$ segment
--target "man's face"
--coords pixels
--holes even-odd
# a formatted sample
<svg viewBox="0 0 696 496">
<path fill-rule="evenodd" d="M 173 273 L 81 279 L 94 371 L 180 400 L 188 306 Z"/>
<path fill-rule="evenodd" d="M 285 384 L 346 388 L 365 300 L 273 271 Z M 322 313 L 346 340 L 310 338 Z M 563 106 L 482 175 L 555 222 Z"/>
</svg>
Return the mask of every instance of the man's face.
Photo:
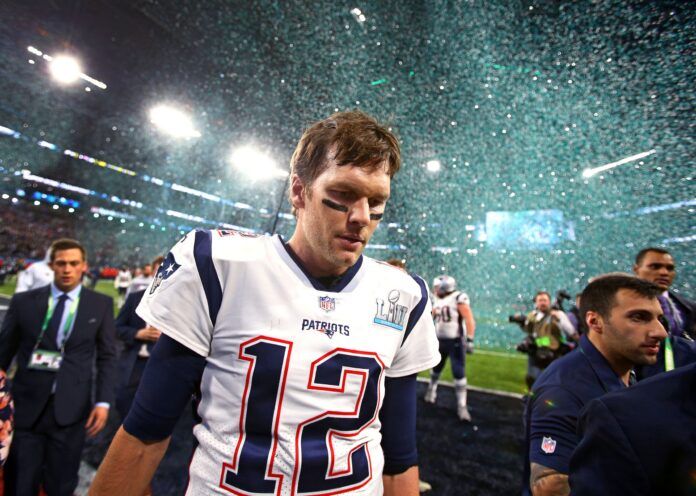
<svg viewBox="0 0 696 496">
<path fill-rule="evenodd" d="M 646 253 L 640 265 L 634 265 L 633 269 L 635 274 L 640 278 L 654 283 L 662 289 L 667 290 L 671 285 L 675 277 L 676 273 L 674 260 L 670 254 L 665 254 L 651 251 Z"/>
<path fill-rule="evenodd" d="M 143 275 L 146 277 L 150 277 L 152 274 L 152 269 L 151 265 L 144 265 L 142 269 Z"/>
<path fill-rule="evenodd" d="M 549 311 L 551 304 L 550 297 L 545 294 L 538 294 L 535 299 L 535 307 L 537 310 L 545 313 Z"/>
<path fill-rule="evenodd" d="M 603 341 L 607 350 L 613 357 L 618 357 L 635 365 L 648 365 L 656 363 L 660 342 L 667 337 L 667 333 L 658 319 L 662 314 L 661 306 L 656 298 L 647 298 L 633 291 L 626 289 L 620 289 L 616 295 L 615 305 L 611 310 L 609 319 L 603 319 Z"/>
<path fill-rule="evenodd" d="M 337 166 L 334 159 L 329 159 L 329 166 L 307 189 L 298 178 L 293 176 L 292 197 L 293 204 L 297 210 L 297 227 L 290 244 L 312 275 L 316 277 L 339 275 L 355 264 L 378 225 L 390 194 L 390 180 L 386 165 L 375 169 L 359 167 L 350 165 Z"/>
<path fill-rule="evenodd" d="M 87 263 L 83 258 L 81 250 L 74 248 L 56 251 L 53 260 L 49 265 L 54 272 L 54 283 L 62 292 L 69 292 L 80 284 L 83 273 L 87 270 Z"/>
</svg>

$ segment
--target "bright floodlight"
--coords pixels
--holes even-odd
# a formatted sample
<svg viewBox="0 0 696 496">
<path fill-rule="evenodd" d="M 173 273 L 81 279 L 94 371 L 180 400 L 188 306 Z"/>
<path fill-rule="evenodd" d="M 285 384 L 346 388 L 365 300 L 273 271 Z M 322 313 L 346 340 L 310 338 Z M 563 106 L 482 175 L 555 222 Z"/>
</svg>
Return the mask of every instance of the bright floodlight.
<svg viewBox="0 0 696 496">
<path fill-rule="evenodd" d="M 441 164 L 439 160 L 431 160 L 426 163 L 426 167 L 428 171 L 432 172 L 436 172 L 440 171 L 441 168 Z"/>
<path fill-rule="evenodd" d="M 194 128 L 193 123 L 190 117 L 178 109 L 165 105 L 157 105 L 149 111 L 150 121 L 158 127 L 162 131 L 172 136 L 179 138 L 197 138 L 202 135 Z"/>
<path fill-rule="evenodd" d="M 247 145 L 236 149 L 231 153 L 230 160 L 232 165 L 247 175 L 254 179 L 267 179 L 287 175 L 287 172 L 279 169 L 273 159 L 256 148 Z"/>
<path fill-rule="evenodd" d="M 50 70 L 52 75 L 55 80 L 62 84 L 71 84 L 76 82 L 80 77 L 82 70 L 78 61 L 74 58 L 69 56 L 60 55 L 53 58 L 50 62 Z"/>
</svg>

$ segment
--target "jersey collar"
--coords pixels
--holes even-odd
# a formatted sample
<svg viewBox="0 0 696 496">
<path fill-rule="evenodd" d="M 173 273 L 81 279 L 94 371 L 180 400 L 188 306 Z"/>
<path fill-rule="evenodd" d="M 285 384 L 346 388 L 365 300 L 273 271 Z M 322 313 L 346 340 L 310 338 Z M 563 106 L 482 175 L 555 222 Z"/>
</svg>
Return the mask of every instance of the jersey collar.
<svg viewBox="0 0 696 496">
<path fill-rule="evenodd" d="M 358 273 L 363 263 L 363 258 L 362 253 L 354 265 L 349 268 L 345 273 L 335 279 L 334 283 L 328 286 L 318 278 L 313 277 L 306 269 L 304 265 L 291 248 L 283 239 L 281 235 L 276 236 L 290 260 L 303 274 L 314 288 L 319 291 L 332 292 L 340 292 L 348 286 Z"/>
</svg>

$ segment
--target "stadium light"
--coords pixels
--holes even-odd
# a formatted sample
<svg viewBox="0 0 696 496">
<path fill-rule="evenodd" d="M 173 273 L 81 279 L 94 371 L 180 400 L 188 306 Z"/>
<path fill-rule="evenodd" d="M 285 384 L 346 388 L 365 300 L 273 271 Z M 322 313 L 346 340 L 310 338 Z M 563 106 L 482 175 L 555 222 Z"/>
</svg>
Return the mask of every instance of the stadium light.
<svg viewBox="0 0 696 496">
<path fill-rule="evenodd" d="M 79 62 L 73 57 L 65 55 L 59 55 L 54 57 L 49 63 L 50 72 L 54 80 L 55 80 L 61 84 L 69 85 L 75 83 L 80 77 L 82 70 Z"/>
<path fill-rule="evenodd" d="M 439 172 L 441 169 L 441 162 L 438 160 L 431 160 L 426 163 L 426 167 L 428 171 L 433 172 Z"/>
<path fill-rule="evenodd" d="M 54 79 L 62 84 L 70 84 L 75 83 L 79 78 L 103 90 L 107 88 L 106 84 L 82 72 L 79 61 L 71 56 L 64 55 L 52 56 L 32 46 L 28 46 L 27 49 L 30 53 L 49 63 L 49 69 Z M 29 63 L 34 64 L 34 60 L 30 58 Z"/>
<path fill-rule="evenodd" d="M 177 138 L 184 138 L 188 139 L 201 137 L 201 133 L 194 128 L 191 118 L 183 112 L 173 107 L 163 104 L 157 105 L 150 109 L 149 113 L 150 121 L 163 132 Z"/>
<path fill-rule="evenodd" d="M 284 177 L 289 173 L 278 168 L 276 162 L 269 156 L 263 152 L 249 145 L 245 145 L 234 150 L 230 157 L 230 161 L 233 166 L 253 179 L 258 180 L 269 179 L 273 177 Z"/>
</svg>

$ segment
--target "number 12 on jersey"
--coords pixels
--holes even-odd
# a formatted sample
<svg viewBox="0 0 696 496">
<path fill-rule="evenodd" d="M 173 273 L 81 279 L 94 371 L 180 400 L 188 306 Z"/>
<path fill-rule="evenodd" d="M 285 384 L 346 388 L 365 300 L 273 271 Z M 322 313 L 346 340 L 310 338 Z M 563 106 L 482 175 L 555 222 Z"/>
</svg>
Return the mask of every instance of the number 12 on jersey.
<svg viewBox="0 0 696 496">
<path fill-rule="evenodd" d="M 346 379 L 350 373 L 360 378 L 360 388 L 356 395 L 353 411 L 326 411 L 299 423 L 295 435 L 295 461 L 293 469 L 291 494 L 336 494 L 359 488 L 369 482 L 373 474 L 367 443 L 357 444 L 349 451 L 345 470 L 338 470 L 333 438 L 351 439 L 356 437 L 376 420 L 380 401 L 380 382 L 384 366 L 376 353 L 337 348 L 312 362 L 306 390 L 342 394 L 352 394 L 346 391 Z M 223 464 L 219 486 L 235 494 L 280 494 L 285 475 L 274 470 L 274 460 L 278 445 L 278 432 L 292 347 L 292 342 L 260 336 L 241 344 L 238 358 L 249 362 L 241 408 L 239 424 L 240 435 L 231 462 Z"/>
</svg>

